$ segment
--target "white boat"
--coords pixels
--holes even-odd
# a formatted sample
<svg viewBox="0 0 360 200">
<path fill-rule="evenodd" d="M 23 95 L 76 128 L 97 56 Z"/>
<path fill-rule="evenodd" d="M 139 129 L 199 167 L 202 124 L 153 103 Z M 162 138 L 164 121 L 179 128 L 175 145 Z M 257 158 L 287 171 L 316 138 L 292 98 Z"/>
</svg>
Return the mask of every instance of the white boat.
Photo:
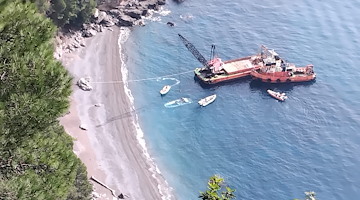
<svg viewBox="0 0 360 200">
<path fill-rule="evenodd" d="M 168 102 L 163 105 L 168 108 L 172 108 L 185 105 L 193 102 L 190 100 L 192 99 L 183 97 L 178 99 Z"/>
<path fill-rule="evenodd" d="M 215 101 L 216 97 L 217 97 L 215 93 L 214 95 L 209 96 L 202 99 L 198 101 L 199 105 L 204 106 L 206 106 Z"/>
<path fill-rule="evenodd" d="M 269 89 L 267 91 L 270 96 L 272 96 L 272 97 L 277 99 L 281 101 L 284 101 L 288 98 L 285 93 L 276 92 Z"/>
<path fill-rule="evenodd" d="M 170 85 L 166 85 L 160 90 L 160 94 L 163 95 L 167 94 L 171 88 L 171 86 Z"/>
</svg>

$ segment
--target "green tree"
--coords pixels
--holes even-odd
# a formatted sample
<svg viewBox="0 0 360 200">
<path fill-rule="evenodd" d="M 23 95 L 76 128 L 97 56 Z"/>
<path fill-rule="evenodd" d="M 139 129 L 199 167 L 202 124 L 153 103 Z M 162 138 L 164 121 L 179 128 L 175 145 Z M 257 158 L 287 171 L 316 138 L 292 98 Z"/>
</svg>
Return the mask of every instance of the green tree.
<svg viewBox="0 0 360 200">
<path fill-rule="evenodd" d="M 66 21 L 67 20 L 63 18 L 66 17 L 64 12 L 67 6 L 64 0 L 52 0 L 51 2 L 52 12 L 50 16 L 51 16 L 53 20 L 59 24 L 65 23 Z"/>
<path fill-rule="evenodd" d="M 71 92 L 71 78 L 65 69 L 53 57 L 54 50 L 53 39 L 56 29 L 52 22 L 39 13 L 35 5 L 27 1 L 13 0 L 0 0 L 0 199 L 35 199 L 39 200 L 56 199 L 88 199 L 91 191 L 91 186 L 88 182 L 85 167 L 72 151 L 73 145 L 72 139 L 59 124 L 57 119 L 68 109 L 69 104 L 68 97 Z"/>
<path fill-rule="evenodd" d="M 89 21 L 91 17 L 94 12 L 96 5 L 96 0 L 80 0 L 80 11 L 77 18 L 77 23 L 80 24 L 87 22 L 89 22 Z"/>
<path fill-rule="evenodd" d="M 231 187 L 224 186 L 224 179 L 217 175 L 211 176 L 208 182 L 208 189 L 204 192 L 200 192 L 200 194 L 199 198 L 203 200 L 228 200 L 235 199 L 236 197 L 234 194 L 235 190 L 230 188 Z"/>
<path fill-rule="evenodd" d="M 49 15 L 54 22 L 60 27 L 62 27 L 66 25 L 76 26 L 80 26 L 84 23 L 89 21 L 93 13 L 96 6 L 96 0 L 51 0 L 51 8 L 49 14 Z"/>
<path fill-rule="evenodd" d="M 50 5 L 50 0 L 31 0 L 31 2 L 35 3 L 35 4 L 38 8 L 39 12 L 43 14 L 47 14 L 49 11 L 50 7 L 51 3 Z"/>
</svg>

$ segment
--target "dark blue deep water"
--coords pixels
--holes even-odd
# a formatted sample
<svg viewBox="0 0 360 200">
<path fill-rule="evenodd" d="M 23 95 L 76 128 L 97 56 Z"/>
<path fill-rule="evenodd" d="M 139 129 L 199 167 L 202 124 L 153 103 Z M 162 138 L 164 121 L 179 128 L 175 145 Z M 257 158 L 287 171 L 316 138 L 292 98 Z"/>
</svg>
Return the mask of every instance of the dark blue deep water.
<svg viewBox="0 0 360 200">
<path fill-rule="evenodd" d="M 165 16 L 158 15 L 162 21 L 148 21 L 146 26 L 134 28 L 125 46 L 126 64 L 129 69 L 129 80 L 137 80 L 187 72 L 201 65 L 184 46 L 177 34 L 181 34 L 194 44 L 205 57 L 209 57 L 211 44 L 216 44 L 216 54 L 225 60 L 256 54 L 261 44 L 274 49 L 285 59 L 300 66 L 312 63 L 317 76 L 316 81 L 309 83 L 281 85 L 268 85 L 255 82 L 248 78 L 211 87 L 202 87 L 195 79 L 192 72 L 161 79 L 144 81 L 128 82 L 135 100 L 135 106 L 146 141 L 150 153 L 179 200 L 197 199 L 200 190 L 205 190 L 208 178 L 215 173 L 225 178 L 228 185 L 236 189 L 237 199 L 282 200 L 304 197 L 303 191 L 315 190 L 319 199 L 328 200 L 360 200 L 360 14 L 360 0 L 330 0 L 326 1 L 298 0 L 248 1 L 187 0 L 180 5 L 168 0 L 165 10 L 172 12 Z M 165 108 L 164 103 L 182 97 L 192 98 L 193 103 L 174 108 Z M 289 100 L 282 103 L 270 97 L 266 92 L 268 88 L 288 93 Z M 218 97 L 215 102 L 204 108 L 200 108 L 196 102 L 201 98 L 216 93 Z M 175 84 L 179 81 L 166 96 L 160 97 L 159 90 L 166 84 Z M 175 23 L 174 27 L 166 26 L 167 21 Z"/>
</svg>

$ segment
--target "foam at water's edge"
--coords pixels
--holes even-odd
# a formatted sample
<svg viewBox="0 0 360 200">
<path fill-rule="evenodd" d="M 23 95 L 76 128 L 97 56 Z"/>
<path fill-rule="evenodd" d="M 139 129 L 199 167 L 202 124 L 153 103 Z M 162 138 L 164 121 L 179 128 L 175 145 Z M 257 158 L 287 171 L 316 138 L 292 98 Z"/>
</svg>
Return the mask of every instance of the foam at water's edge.
<svg viewBox="0 0 360 200">
<path fill-rule="evenodd" d="M 147 16 L 142 16 L 143 19 L 151 21 L 155 21 L 160 22 L 161 20 L 161 16 L 166 16 L 170 14 L 171 12 L 172 11 L 168 10 L 162 6 L 161 6 L 159 10 L 158 11 L 152 10 L 150 10 L 148 11 L 149 15 Z M 154 14 L 156 14 L 159 16 L 154 16 Z"/>
<path fill-rule="evenodd" d="M 138 122 L 139 122 L 137 114 L 135 112 L 133 120 L 133 124 L 136 129 L 137 133 L 136 137 L 141 147 L 147 163 L 151 167 L 148 169 L 152 174 L 152 176 L 155 180 L 158 186 L 158 190 L 161 195 L 163 200 L 175 199 L 172 193 L 172 189 L 162 175 L 159 169 L 153 160 L 148 152 L 146 147 L 146 143 L 144 139 L 144 134 Z M 131 91 L 128 86 L 128 70 L 124 61 L 124 56 L 122 52 L 122 44 L 126 42 L 128 38 L 130 33 L 130 29 L 126 28 L 121 28 L 118 41 L 119 51 L 119 56 L 121 63 L 121 70 L 123 83 L 125 92 L 130 101 L 132 110 L 135 110 L 134 102 L 134 98 L 132 95 Z"/>
</svg>

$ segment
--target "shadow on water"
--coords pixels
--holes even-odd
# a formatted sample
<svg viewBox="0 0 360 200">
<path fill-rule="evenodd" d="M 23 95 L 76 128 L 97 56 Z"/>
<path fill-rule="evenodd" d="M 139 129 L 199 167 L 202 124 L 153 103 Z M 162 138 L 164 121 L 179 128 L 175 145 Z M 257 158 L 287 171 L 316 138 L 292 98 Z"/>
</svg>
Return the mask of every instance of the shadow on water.
<svg viewBox="0 0 360 200">
<path fill-rule="evenodd" d="M 219 87 L 227 85 L 245 84 L 250 82 L 251 81 L 251 77 L 245 77 L 232 80 L 222 82 L 214 84 L 207 84 L 201 81 L 198 77 L 194 76 L 194 82 L 199 84 L 203 89 L 215 90 L 216 89 Z"/>
<path fill-rule="evenodd" d="M 315 80 L 306 82 L 288 83 L 270 83 L 262 82 L 258 80 L 251 80 L 249 84 L 252 91 L 260 90 L 262 92 L 267 94 L 267 90 L 269 89 L 277 91 L 286 92 L 288 92 L 292 90 L 297 86 L 308 87 L 312 85 L 317 81 Z"/>
</svg>

